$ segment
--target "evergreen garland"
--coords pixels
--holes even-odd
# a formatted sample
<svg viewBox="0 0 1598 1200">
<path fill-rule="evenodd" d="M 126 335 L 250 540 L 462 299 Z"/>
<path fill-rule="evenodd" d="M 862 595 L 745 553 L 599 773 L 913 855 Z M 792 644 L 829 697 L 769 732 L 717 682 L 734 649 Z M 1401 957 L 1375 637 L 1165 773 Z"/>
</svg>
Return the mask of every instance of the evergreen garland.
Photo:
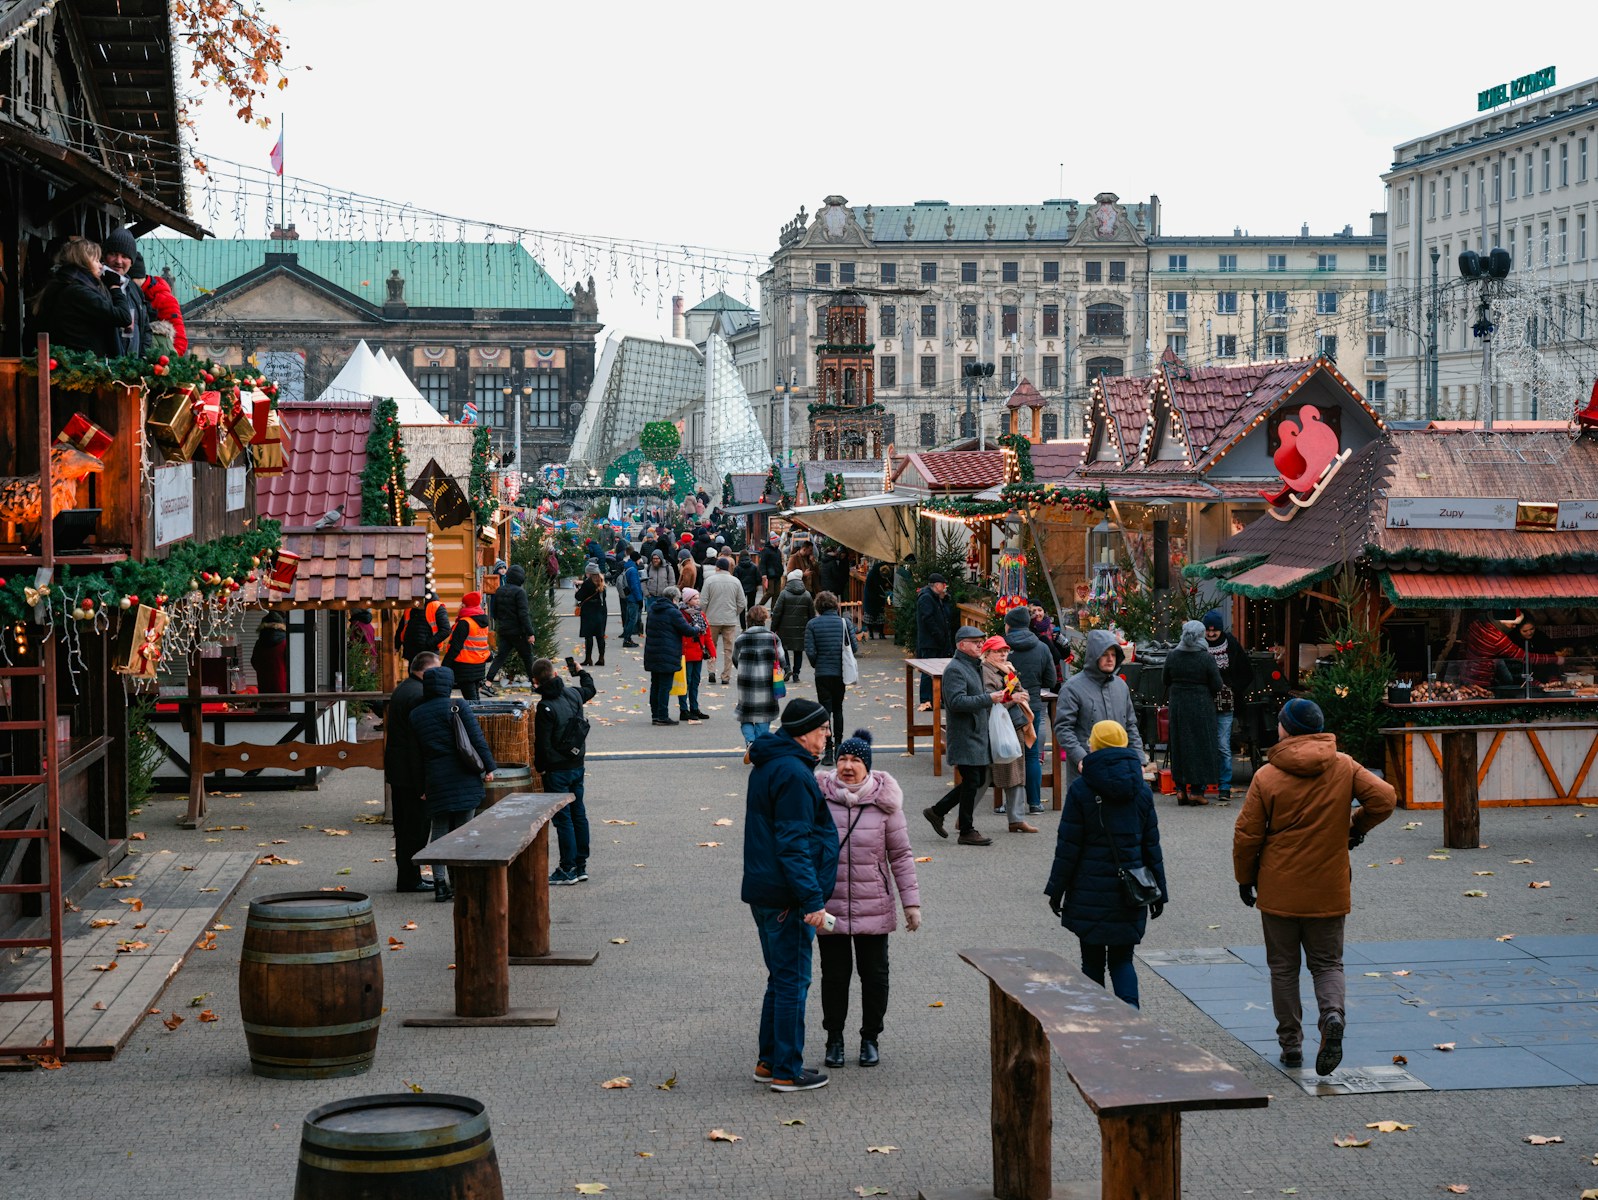
<svg viewBox="0 0 1598 1200">
<path fill-rule="evenodd" d="M 1019 506 L 1056 507 L 1080 511 L 1108 511 L 1109 499 L 1106 489 L 1075 489 L 1021 482 L 1006 484 L 1001 490 L 1002 500 L 984 501 L 954 497 L 930 499 L 919 506 L 921 511 L 965 519 L 1000 519 Z"/>
<path fill-rule="evenodd" d="M 479 424 L 474 430 L 468 497 L 474 511 L 477 526 L 481 529 L 489 527 L 496 507 L 489 470 L 490 440 L 488 428 Z"/>
<path fill-rule="evenodd" d="M 366 462 L 362 475 L 362 497 L 361 524 L 371 526 L 402 526 L 411 524 L 412 512 L 408 500 L 408 467 L 401 439 L 396 402 L 389 397 L 373 400 L 370 430 L 366 447 Z"/>
<path fill-rule="evenodd" d="M 231 413 L 246 388 L 263 392 L 276 404 L 278 385 L 250 366 L 236 368 L 202 358 L 154 353 L 110 358 L 64 347 L 51 350 L 50 381 L 52 391 L 94 392 L 115 384 L 143 388 L 151 398 L 180 388 L 219 392 L 225 409 Z M 23 359 L 25 371 L 37 374 L 37 355 Z"/>
<path fill-rule="evenodd" d="M 1027 437 L 1017 434 L 1004 434 L 997 439 L 1000 446 L 1013 452 L 1016 458 L 1018 481 L 1023 484 L 1033 484 L 1035 477 L 1030 451 L 1031 443 Z"/>
<path fill-rule="evenodd" d="M 793 506 L 793 498 L 783 487 L 780 468 L 774 460 L 767 471 L 762 493 L 763 497 L 767 498 L 767 502 L 777 503 L 780 508 L 789 508 Z M 770 500 L 774 495 L 776 500 Z"/>
<path fill-rule="evenodd" d="M 732 480 L 732 475 L 729 473 L 723 476 L 721 496 L 723 507 L 732 507 L 734 500 L 734 496 Z"/>
<path fill-rule="evenodd" d="M 812 503 L 820 504 L 836 502 L 845 498 L 845 487 L 844 478 L 841 473 L 827 472 L 824 477 L 824 485 L 819 495 L 811 498 Z"/>
</svg>

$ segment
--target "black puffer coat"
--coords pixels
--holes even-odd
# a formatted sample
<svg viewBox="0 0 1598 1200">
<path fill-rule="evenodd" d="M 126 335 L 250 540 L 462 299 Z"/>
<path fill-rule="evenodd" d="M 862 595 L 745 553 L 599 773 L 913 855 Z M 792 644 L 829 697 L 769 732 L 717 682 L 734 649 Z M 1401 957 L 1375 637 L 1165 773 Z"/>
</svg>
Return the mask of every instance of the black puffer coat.
<svg viewBox="0 0 1598 1200">
<path fill-rule="evenodd" d="M 802 580 L 788 580 L 777 595 L 770 608 L 770 626 L 782 642 L 788 653 L 792 654 L 802 652 L 804 648 L 806 627 L 815 614 L 812 596 L 804 587 Z"/>
<path fill-rule="evenodd" d="M 494 594 L 493 614 L 496 631 L 500 634 L 514 637 L 531 636 L 533 632 L 525 587 L 526 573 L 522 565 L 516 564 L 507 569 L 501 586 Z"/>
<path fill-rule="evenodd" d="M 683 660 L 682 638 L 696 636 L 696 631 L 674 602 L 662 596 L 651 599 L 646 625 L 643 664 L 645 671 L 652 674 L 677 672 Z"/>
<path fill-rule="evenodd" d="M 109 288 L 78 266 L 62 266 L 55 269 L 40 295 L 34 321 L 35 333 L 49 333 L 52 345 L 91 352 L 107 357 L 117 357 L 127 352 L 120 335 L 134 320 L 133 302 L 126 283 L 122 288 Z"/>
<path fill-rule="evenodd" d="M 451 697 L 456 682 L 453 671 L 438 666 L 425 672 L 422 679 L 423 701 L 410 713 L 410 725 L 424 765 L 426 806 L 429 816 L 452 811 L 468 811 L 479 807 L 486 796 L 482 777 L 462 766 L 456 755 L 452 708 L 459 710 L 468 736 L 488 773 L 496 770 L 496 763 L 468 703 Z"/>
</svg>

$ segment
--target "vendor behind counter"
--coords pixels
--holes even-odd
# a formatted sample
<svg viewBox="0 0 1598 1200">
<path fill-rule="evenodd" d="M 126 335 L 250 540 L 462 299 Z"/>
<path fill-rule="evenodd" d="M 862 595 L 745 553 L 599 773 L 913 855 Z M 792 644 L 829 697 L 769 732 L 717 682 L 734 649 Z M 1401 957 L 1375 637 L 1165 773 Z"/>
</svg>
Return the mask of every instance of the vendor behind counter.
<svg viewBox="0 0 1598 1200">
<path fill-rule="evenodd" d="M 1540 644 L 1535 622 L 1519 611 L 1504 618 L 1489 613 L 1475 618 L 1467 628 L 1464 639 L 1465 654 L 1459 682 L 1485 688 L 1521 683 L 1529 669 L 1535 678 L 1551 678 L 1564 665 L 1566 656 L 1546 649 L 1546 638 Z"/>
</svg>

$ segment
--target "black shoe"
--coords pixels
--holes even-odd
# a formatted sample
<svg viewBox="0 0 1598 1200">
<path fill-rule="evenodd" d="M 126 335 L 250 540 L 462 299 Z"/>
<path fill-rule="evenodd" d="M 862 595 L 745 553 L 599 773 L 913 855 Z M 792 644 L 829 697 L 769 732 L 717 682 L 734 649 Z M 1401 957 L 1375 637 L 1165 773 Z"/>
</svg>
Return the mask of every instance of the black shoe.
<svg viewBox="0 0 1598 1200">
<path fill-rule="evenodd" d="M 1341 1016 L 1334 1014 L 1327 1018 L 1322 1031 L 1321 1044 L 1315 1063 L 1317 1074 L 1323 1076 L 1329 1076 L 1336 1070 L 1342 1061 L 1343 1053 L 1342 1045 L 1345 1023 Z"/>
<path fill-rule="evenodd" d="M 717 675 L 714 671 L 708 673 L 708 682 L 711 684 L 717 684 Z"/>
<path fill-rule="evenodd" d="M 803 1068 L 800 1078 L 792 1080 L 786 1079 L 773 1079 L 770 1085 L 771 1090 L 777 1092 L 794 1092 L 819 1089 L 828 1085 L 828 1078 L 826 1074 Z"/>
<path fill-rule="evenodd" d="M 652 725 L 659 726 L 674 726 L 680 723 L 670 718 L 664 719 L 656 718 L 652 720 Z"/>
<path fill-rule="evenodd" d="M 1288 1050 L 1284 1048 L 1279 1055 L 1279 1059 L 1283 1066 L 1290 1069 L 1303 1068 L 1303 1055 L 1301 1049 Z"/>
<path fill-rule="evenodd" d="M 398 893 L 410 893 L 431 892 L 435 890 L 435 886 L 431 881 L 423 880 L 408 886 L 398 887 L 394 890 Z"/>
<path fill-rule="evenodd" d="M 435 886 L 433 900 L 441 903 L 451 901 L 454 895 L 452 887 L 447 884 L 439 886 Z"/>
<path fill-rule="evenodd" d="M 845 1042 L 842 1036 L 828 1038 L 824 1060 L 824 1065 L 829 1068 L 842 1068 L 846 1062 Z"/>
<path fill-rule="evenodd" d="M 948 838 L 948 833 L 945 827 L 943 815 L 931 806 L 923 810 L 923 816 L 929 822 L 936 833 L 942 838 Z"/>
<path fill-rule="evenodd" d="M 987 846 L 992 844 L 992 838 L 982 836 L 979 831 L 972 829 L 960 831 L 957 841 L 960 845 Z"/>
<path fill-rule="evenodd" d="M 697 721 L 707 721 L 711 719 L 709 715 L 697 709 L 690 713 L 691 718 Z"/>
<path fill-rule="evenodd" d="M 678 723 L 686 723 L 696 721 L 698 718 L 692 712 L 686 711 L 680 711 L 677 719 Z"/>
<path fill-rule="evenodd" d="M 872 1067 L 878 1065 L 880 1056 L 876 1040 L 871 1038 L 862 1038 L 860 1046 L 859 1063 L 860 1067 Z"/>
</svg>

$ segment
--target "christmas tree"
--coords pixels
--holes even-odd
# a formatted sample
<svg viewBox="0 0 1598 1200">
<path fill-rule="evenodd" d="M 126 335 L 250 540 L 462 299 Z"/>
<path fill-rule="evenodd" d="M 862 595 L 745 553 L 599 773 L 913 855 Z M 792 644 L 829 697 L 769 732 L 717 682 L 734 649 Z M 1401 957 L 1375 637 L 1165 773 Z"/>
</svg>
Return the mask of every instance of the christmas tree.
<svg viewBox="0 0 1598 1200">
<path fill-rule="evenodd" d="M 389 397 L 373 400 L 371 425 L 366 448 L 366 464 L 362 474 L 362 495 L 361 524 L 371 526 L 410 525 L 412 513 L 406 496 L 408 469 L 400 434 L 396 402 Z"/>
</svg>

